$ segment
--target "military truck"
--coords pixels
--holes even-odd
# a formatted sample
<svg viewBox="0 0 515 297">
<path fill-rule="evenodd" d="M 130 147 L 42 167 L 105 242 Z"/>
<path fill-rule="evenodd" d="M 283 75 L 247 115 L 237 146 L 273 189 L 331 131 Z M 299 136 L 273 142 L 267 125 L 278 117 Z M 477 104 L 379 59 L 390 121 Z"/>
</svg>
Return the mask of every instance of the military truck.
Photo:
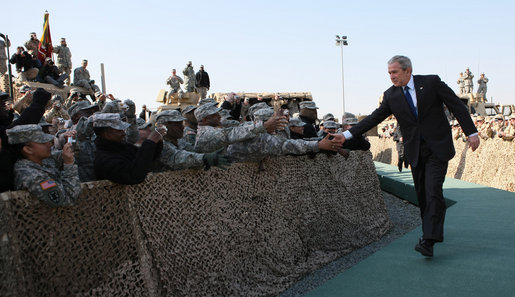
<svg viewBox="0 0 515 297">
<path fill-rule="evenodd" d="M 164 110 L 174 110 L 180 108 L 182 109 L 187 106 L 192 105 L 197 105 L 200 98 L 199 94 L 195 92 L 190 92 L 182 93 L 181 97 L 178 93 L 170 94 L 170 92 L 163 89 L 160 89 L 156 98 L 156 102 L 164 104 L 158 108 L 157 112 L 160 112 Z"/>
</svg>

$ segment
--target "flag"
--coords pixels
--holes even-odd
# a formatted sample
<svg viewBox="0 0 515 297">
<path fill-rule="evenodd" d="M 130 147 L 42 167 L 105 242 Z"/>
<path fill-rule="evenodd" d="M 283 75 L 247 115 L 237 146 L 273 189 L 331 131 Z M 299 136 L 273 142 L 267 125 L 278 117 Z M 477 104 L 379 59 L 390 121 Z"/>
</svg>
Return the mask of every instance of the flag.
<svg viewBox="0 0 515 297">
<path fill-rule="evenodd" d="M 49 22 L 49 13 L 46 11 L 44 16 L 43 33 L 40 40 L 38 51 L 38 59 L 43 63 L 44 63 L 45 58 L 48 57 L 52 58 L 52 52 L 53 50 L 51 38 Z"/>
</svg>

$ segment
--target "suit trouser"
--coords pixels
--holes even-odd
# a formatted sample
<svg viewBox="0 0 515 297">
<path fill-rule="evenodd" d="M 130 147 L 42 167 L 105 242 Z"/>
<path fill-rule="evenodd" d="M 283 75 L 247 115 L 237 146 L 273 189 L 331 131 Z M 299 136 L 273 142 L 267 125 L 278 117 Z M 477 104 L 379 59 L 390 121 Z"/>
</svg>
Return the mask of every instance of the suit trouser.
<svg viewBox="0 0 515 297">
<path fill-rule="evenodd" d="M 420 153 L 417 167 L 412 168 L 412 173 L 420 209 L 422 221 L 423 239 L 430 239 L 439 242 L 443 242 L 443 229 L 446 210 L 446 206 L 443 194 L 443 185 L 449 162 L 438 160 L 423 141 L 420 147 Z"/>
</svg>

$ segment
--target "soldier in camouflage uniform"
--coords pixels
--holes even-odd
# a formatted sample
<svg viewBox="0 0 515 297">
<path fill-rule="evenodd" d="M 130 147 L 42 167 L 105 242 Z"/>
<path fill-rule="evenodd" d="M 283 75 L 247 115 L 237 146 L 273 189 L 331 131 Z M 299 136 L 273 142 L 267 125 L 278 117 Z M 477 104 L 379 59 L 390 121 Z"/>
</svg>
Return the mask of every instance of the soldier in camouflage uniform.
<svg viewBox="0 0 515 297">
<path fill-rule="evenodd" d="M 99 87 L 94 84 L 94 81 L 91 80 L 89 72 L 86 68 L 88 65 L 88 60 L 83 60 L 81 64 L 81 67 L 76 68 L 74 71 L 74 83 L 73 81 L 74 86 L 77 86 L 82 87 L 88 90 L 92 93 L 94 93 L 100 90 Z"/>
<path fill-rule="evenodd" d="M 38 38 L 37 39 L 37 35 L 35 32 L 31 32 L 30 35 L 30 39 L 27 41 L 26 41 L 24 45 L 27 50 L 29 54 L 33 54 L 36 55 L 38 54 L 39 44 L 40 42 Z"/>
<path fill-rule="evenodd" d="M 482 98 L 484 103 L 485 101 L 486 103 L 486 97 L 488 78 L 485 77 L 484 73 L 483 72 L 480 76 L 479 80 L 477 81 L 479 86 L 478 89 L 478 96 Z"/>
<path fill-rule="evenodd" d="M 184 82 L 182 78 L 176 75 L 176 69 L 172 69 L 172 76 L 168 77 L 166 84 L 170 85 L 170 94 L 180 93 L 179 94 L 179 96 L 182 97 L 182 94 L 183 92 L 180 86 L 180 84 L 183 84 Z"/>
<path fill-rule="evenodd" d="M 499 137 L 506 141 L 513 141 L 513 140 L 515 137 L 515 114 L 512 114 L 509 118 L 510 122 L 508 126 L 502 131 L 500 132 Z"/>
<path fill-rule="evenodd" d="M 485 121 L 484 117 L 480 116 L 479 115 L 476 119 L 477 123 L 477 127 L 478 133 L 480 137 L 481 138 L 485 140 L 492 138 L 494 135 L 493 131 L 490 126 L 490 123 L 485 123 Z"/>
<path fill-rule="evenodd" d="M 57 95 L 53 95 L 51 100 L 52 104 L 52 109 L 47 111 L 44 116 L 45 120 L 49 123 L 52 123 L 53 119 L 56 118 L 61 118 L 65 120 L 69 120 L 70 116 L 67 111 L 63 108 L 63 99 L 61 96 Z"/>
<path fill-rule="evenodd" d="M 222 154 L 222 149 L 212 153 L 202 154 L 179 149 L 178 146 L 178 139 L 183 136 L 183 125 L 182 123 L 185 119 L 178 110 L 166 110 L 156 116 L 156 125 L 164 125 L 167 129 L 167 133 L 163 138 L 163 150 L 159 159 L 158 166 L 158 171 L 169 170 L 177 170 L 191 168 L 200 168 L 204 166 L 208 168 L 212 166 L 217 166 L 223 168 L 231 162 Z"/>
<path fill-rule="evenodd" d="M 463 72 L 460 72 L 459 77 L 457 81 L 457 82 L 459 89 L 459 93 L 460 95 L 465 94 L 465 82 L 463 74 Z"/>
<path fill-rule="evenodd" d="M 195 117 L 194 112 L 197 107 L 195 106 L 187 106 L 182 112 L 182 116 L 185 118 L 184 123 L 184 128 L 183 137 L 178 140 L 178 145 L 179 149 L 190 151 L 195 151 L 194 149 L 197 131 L 197 121 Z"/>
<path fill-rule="evenodd" d="M 494 117 L 494 121 L 492 125 L 492 130 L 494 134 L 494 136 L 502 137 L 502 136 L 498 134 L 503 131 L 505 127 L 504 126 L 504 120 L 503 115 L 499 114 Z"/>
<path fill-rule="evenodd" d="M 55 154 L 51 153 L 52 142 L 54 137 L 43 132 L 40 126 L 32 124 L 30 125 L 22 125 L 6 130 L 9 140 L 9 144 L 13 145 L 21 157 L 14 165 L 15 185 L 16 190 L 27 190 L 35 197 L 50 207 L 54 207 L 69 206 L 75 204 L 80 194 L 81 189 L 77 165 L 74 164 L 74 158 L 70 143 L 64 146 L 63 151 Z"/>
<path fill-rule="evenodd" d="M 95 137 L 90 116 L 99 110 L 96 104 L 91 105 L 88 101 L 79 101 L 70 107 L 69 112 L 73 125 L 73 126 L 63 133 L 60 133 L 55 143 L 56 148 L 59 149 L 72 138 L 73 143 L 72 147 L 79 170 L 79 175 L 81 182 L 84 182 L 96 180 L 94 172 L 94 161 L 96 148 L 94 143 Z"/>
<path fill-rule="evenodd" d="M 183 73 L 185 80 L 185 91 L 188 92 L 193 92 L 195 91 L 196 79 L 194 70 L 191 62 L 190 60 L 183 71 Z"/>
<path fill-rule="evenodd" d="M 20 94 L 23 94 L 23 96 L 17 100 L 14 104 L 13 109 L 20 114 L 24 111 L 24 109 L 28 107 L 32 102 L 32 94 L 31 89 L 28 85 L 24 85 L 19 89 Z"/>
<path fill-rule="evenodd" d="M 265 122 L 260 121 L 252 122 L 246 122 L 238 126 L 226 128 L 220 128 L 221 124 L 220 108 L 216 107 L 216 103 L 208 103 L 197 107 L 194 113 L 198 123 L 198 128 L 195 149 L 196 152 L 207 153 L 216 151 L 220 149 L 224 149 L 231 144 L 251 139 L 262 133 L 271 133 L 285 128 L 288 120 L 284 117 L 273 117 Z"/>
<path fill-rule="evenodd" d="M 469 68 L 467 68 L 464 75 L 465 93 L 468 94 L 473 92 L 473 82 L 472 80 L 474 76 L 470 71 Z"/>
<path fill-rule="evenodd" d="M 57 59 L 56 64 L 60 72 L 68 74 L 68 78 L 65 81 L 67 85 L 70 85 L 70 79 L 72 67 L 72 61 L 71 59 L 72 55 L 70 50 L 67 46 L 66 39 L 61 37 L 60 41 L 60 45 L 53 48 L 53 52 L 57 55 Z"/>
</svg>

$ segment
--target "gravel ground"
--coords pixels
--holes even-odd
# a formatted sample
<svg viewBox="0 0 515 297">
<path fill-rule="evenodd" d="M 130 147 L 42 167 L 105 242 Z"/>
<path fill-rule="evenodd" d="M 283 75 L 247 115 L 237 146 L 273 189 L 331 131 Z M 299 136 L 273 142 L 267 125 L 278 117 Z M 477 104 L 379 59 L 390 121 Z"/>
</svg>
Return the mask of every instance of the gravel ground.
<svg viewBox="0 0 515 297">
<path fill-rule="evenodd" d="M 383 192 L 383 195 L 388 213 L 393 227 L 388 233 L 379 240 L 340 258 L 328 264 L 306 276 L 280 295 L 280 297 L 300 296 L 321 285 L 347 269 L 358 263 L 381 248 L 415 228 L 421 224 L 419 208 L 404 200 L 400 199 L 393 195 Z"/>
</svg>

